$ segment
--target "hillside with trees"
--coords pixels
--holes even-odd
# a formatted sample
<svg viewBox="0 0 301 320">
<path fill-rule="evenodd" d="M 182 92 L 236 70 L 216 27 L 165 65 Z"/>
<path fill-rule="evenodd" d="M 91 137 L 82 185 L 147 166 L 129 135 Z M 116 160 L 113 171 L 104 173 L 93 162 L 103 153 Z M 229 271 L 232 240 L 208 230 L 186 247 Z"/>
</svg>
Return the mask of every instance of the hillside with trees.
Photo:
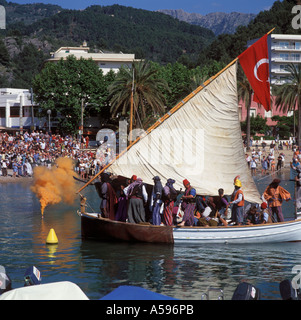
<svg viewBox="0 0 301 320">
<path fill-rule="evenodd" d="M 19 22 L 28 25 L 33 23 L 39 20 L 49 17 L 58 13 L 63 10 L 60 6 L 56 5 L 46 4 L 41 3 L 25 4 L 21 4 L 10 2 L 4 0 L 0 0 L 0 5 L 5 6 L 6 16 L 6 22 L 7 26 L 12 25 Z"/>
<path fill-rule="evenodd" d="M 19 25 L 14 27 L 24 36 L 43 38 L 50 38 L 56 41 L 77 45 L 86 40 L 91 48 L 106 50 L 117 52 L 121 51 L 125 53 L 135 53 L 136 57 L 164 63 L 175 62 L 183 56 L 187 56 L 193 62 L 200 52 L 213 41 L 215 37 L 213 32 L 207 29 L 176 20 L 171 17 L 161 13 L 121 6 L 117 5 L 107 7 L 92 6 L 82 11 L 76 10 L 64 10 L 59 13 L 48 18 L 43 19 L 27 26 L 23 26 Z"/>
</svg>

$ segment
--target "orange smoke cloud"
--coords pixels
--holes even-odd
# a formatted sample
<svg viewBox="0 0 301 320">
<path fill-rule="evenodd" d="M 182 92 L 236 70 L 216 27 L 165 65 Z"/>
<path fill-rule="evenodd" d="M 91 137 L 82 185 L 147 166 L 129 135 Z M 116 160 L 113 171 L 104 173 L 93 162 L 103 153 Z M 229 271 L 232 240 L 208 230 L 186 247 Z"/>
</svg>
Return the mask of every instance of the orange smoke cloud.
<svg viewBox="0 0 301 320">
<path fill-rule="evenodd" d="M 71 205 L 74 201 L 76 196 L 77 187 L 76 182 L 73 178 L 76 174 L 73 169 L 73 164 L 71 159 L 67 158 L 58 158 L 56 161 L 56 165 L 51 168 L 43 167 L 35 167 L 33 176 L 35 180 L 31 189 L 36 195 L 40 201 L 41 205 L 41 212 L 43 216 L 45 207 L 50 204 L 56 204 L 61 202 L 65 202 Z"/>
</svg>

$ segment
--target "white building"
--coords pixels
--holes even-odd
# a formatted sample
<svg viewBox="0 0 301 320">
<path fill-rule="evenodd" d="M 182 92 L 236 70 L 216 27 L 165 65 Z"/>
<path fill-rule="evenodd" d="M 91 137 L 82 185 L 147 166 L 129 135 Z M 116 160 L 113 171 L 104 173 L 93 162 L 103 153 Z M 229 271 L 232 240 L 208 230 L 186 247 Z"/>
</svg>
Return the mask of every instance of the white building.
<svg viewBox="0 0 301 320">
<path fill-rule="evenodd" d="M 0 88 L 0 126 L 2 127 L 20 129 L 20 128 L 29 129 L 33 126 L 37 128 L 40 124 L 40 120 L 36 117 L 34 117 L 34 124 L 33 121 L 33 114 L 32 114 L 34 106 L 32 105 L 31 98 L 31 94 L 29 90 L 24 89 L 4 88 Z M 20 118 L 20 114 L 22 115 Z"/>
<path fill-rule="evenodd" d="M 73 55 L 78 59 L 82 58 L 87 59 L 91 59 L 98 65 L 100 69 L 102 69 L 104 74 L 108 73 L 111 69 L 116 73 L 120 68 L 123 65 L 131 66 L 132 62 L 135 61 L 135 54 L 125 54 L 121 52 L 119 53 L 105 53 L 101 51 L 94 53 L 89 52 L 89 48 L 85 42 L 82 46 L 78 47 L 63 47 L 59 48 L 56 52 L 51 52 L 51 58 L 46 61 L 56 62 L 63 58 L 65 60 L 68 56 Z"/>
<path fill-rule="evenodd" d="M 271 33 L 270 61 L 271 84 L 283 84 L 289 72 L 285 70 L 289 63 L 300 64 L 301 62 L 301 35 L 272 34 Z"/>
</svg>

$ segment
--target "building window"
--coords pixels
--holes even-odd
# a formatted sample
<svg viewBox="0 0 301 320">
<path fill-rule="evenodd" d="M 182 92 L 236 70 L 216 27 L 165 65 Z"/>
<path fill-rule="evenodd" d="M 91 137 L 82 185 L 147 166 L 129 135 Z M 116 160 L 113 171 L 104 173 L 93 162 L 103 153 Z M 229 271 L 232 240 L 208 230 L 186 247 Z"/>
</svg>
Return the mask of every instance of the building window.
<svg viewBox="0 0 301 320">
<path fill-rule="evenodd" d="M 301 48 L 301 43 L 299 42 L 295 42 L 295 48 L 296 50 L 300 50 Z"/>
<path fill-rule="evenodd" d="M 285 49 L 289 48 L 289 43 L 287 42 L 279 42 L 279 44 L 280 48 Z"/>
<path fill-rule="evenodd" d="M 19 117 L 20 113 L 20 107 L 11 107 L 10 110 L 10 117 Z M 24 116 L 24 106 L 23 108 L 23 118 Z"/>
<path fill-rule="evenodd" d="M 292 54 L 291 56 L 293 61 L 300 61 L 300 54 Z"/>
<path fill-rule="evenodd" d="M 289 59 L 289 55 L 287 54 L 281 53 L 280 55 L 280 59 L 284 61 L 290 60 Z"/>
<path fill-rule="evenodd" d="M 252 117 L 256 117 L 256 109 L 255 108 L 251 108 L 250 111 L 250 116 Z"/>
<path fill-rule="evenodd" d="M 265 111 L 265 118 L 271 118 L 272 116 L 272 111 L 271 110 L 269 111 Z"/>
<path fill-rule="evenodd" d="M 287 65 L 281 64 L 280 64 L 279 68 L 280 66 L 280 71 L 287 71 L 286 68 L 287 70 Z"/>
<path fill-rule="evenodd" d="M 279 81 L 280 84 L 283 84 L 288 82 L 288 78 L 284 76 L 280 76 Z"/>
</svg>

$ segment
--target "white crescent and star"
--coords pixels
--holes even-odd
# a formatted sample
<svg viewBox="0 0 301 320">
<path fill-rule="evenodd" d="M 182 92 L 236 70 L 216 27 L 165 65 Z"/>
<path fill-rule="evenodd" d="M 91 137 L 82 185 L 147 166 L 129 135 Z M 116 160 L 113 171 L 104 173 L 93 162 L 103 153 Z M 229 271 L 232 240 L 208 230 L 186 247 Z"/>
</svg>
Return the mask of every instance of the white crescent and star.
<svg viewBox="0 0 301 320">
<path fill-rule="evenodd" d="M 256 64 L 254 68 L 254 75 L 257 80 L 261 82 L 263 82 L 263 80 L 261 80 L 258 76 L 258 69 L 261 65 L 266 63 L 269 64 L 269 60 L 266 58 L 262 58 L 264 59 L 259 60 Z M 266 80 L 266 81 L 270 81 L 268 80 L 270 79 Z"/>
</svg>

